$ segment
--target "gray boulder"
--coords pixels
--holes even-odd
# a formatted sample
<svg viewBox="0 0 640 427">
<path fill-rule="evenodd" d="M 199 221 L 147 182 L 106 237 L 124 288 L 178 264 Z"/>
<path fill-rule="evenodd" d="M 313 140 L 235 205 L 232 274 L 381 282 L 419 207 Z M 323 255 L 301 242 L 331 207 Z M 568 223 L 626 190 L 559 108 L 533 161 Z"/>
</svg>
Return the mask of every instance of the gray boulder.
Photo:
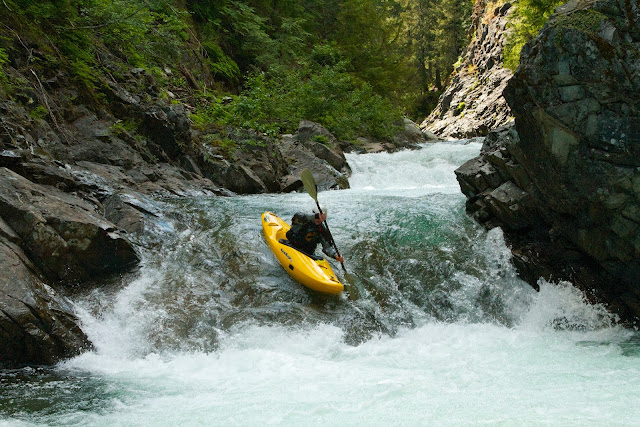
<svg viewBox="0 0 640 427">
<path fill-rule="evenodd" d="M 352 173 L 338 141 L 329 131 L 320 124 L 308 121 L 301 121 L 296 134 L 283 136 L 280 146 L 284 157 L 287 161 L 289 173 L 280 180 L 283 191 L 300 191 L 304 188 L 299 176 L 304 169 L 308 169 L 313 173 L 319 190 L 342 189 L 349 188 L 348 176 Z"/>
<path fill-rule="evenodd" d="M 87 338 L 78 326 L 78 320 L 72 313 L 72 308 L 38 277 L 37 270 L 18 245 L 20 237 L 0 218 L 0 268 L 3 273 L 0 277 L 0 367 L 12 367 L 24 364 L 53 364 L 63 358 L 71 357 L 90 347 Z"/>
<path fill-rule="evenodd" d="M 291 135 L 284 135 L 281 142 L 281 147 L 283 154 L 289 163 L 289 173 L 281 179 L 281 185 L 284 191 L 302 191 L 304 187 L 300 177 L 303 170 L 308 169 L 313 173 L 319 190 L 344 189 L 349 188 L 349 182 L 346 174 L 339 171 L 333 167 L 326 161 L 318 157 L 304 144 Z"/>
<path fill-rule="evenodd" d="M 193 157 L 193 161 L 202 175 L 222 187 L 238 194 L 253 194 L 280 191 L 279 180 L 286 174 L 287 166 L 278 142 L 268 136 L 252 130 L 243 130 L 227 128 L 224 134 L 195 132 L 196 138 L 202 142 L 194 147 L 195 153 Z"/>
<path fill-rule="evenodd" d="M 300 177 L 301 171 L 308 167 L 317 177 L 319 189 L 340 189 L 349 187 L 348 178 L 351 170 L 335 137 L 319 124 L 303 120 L 296 135 L 286 135 L 278 141 L 256 131 L 227 129 L 225 140 L 218 134 L 196 134 L 198 139 L 215 141 L 215 144 L 203 143 L 198 145 L 198 152 L 193 158 L 200 173 L 215 183 L 238 194 L 252 194 L 256 193 L 300 191 L 303 187 Z"/>
<path fill-rule="evenodd" d="M 20 245 L 31 260 L 37 265 L 48 279 L 55 282 L 81 282 L 125 271 L 139 262 L 138 255 L 131 244 L 113 225 L 96 214 L 93 206 L 83 200 L 53 188 L 33 183 L 7 168 L 0 168 L 0 216 L 20 238 Z"/>
<path fill-rule="evenodd" d="M 187 146 L 191 140 L 190 123 L 185 109 L 182 104 L 172 104 L 164 106 L 150 105 L 142 114 L 142 126 L 141 131 L 149 138 L 151 152 L 157 157 L 166 161 L 173 160 L 183 154 L 183 147 Z"/>
<path fill-rule="evenodd" d="M 327 162 L 333 168 L 342 173 L 349 175 L 351 171 L 343 152 L 337 140 L 334 135 L 321 125 L 317 123 L 304 120 L 300 122 L 298 130 L 294 137 L 295 140 L 305 146 L 316 157 Z"/>
</svg>

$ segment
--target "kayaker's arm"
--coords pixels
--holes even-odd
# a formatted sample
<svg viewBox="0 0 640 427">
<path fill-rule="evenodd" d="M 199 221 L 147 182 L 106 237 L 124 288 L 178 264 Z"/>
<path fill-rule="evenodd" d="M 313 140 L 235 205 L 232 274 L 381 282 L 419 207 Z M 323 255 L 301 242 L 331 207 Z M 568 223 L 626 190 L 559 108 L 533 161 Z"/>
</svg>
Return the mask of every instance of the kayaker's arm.
<svg viewBox="0 0 640 427">
<path fill-rule="evenodd" d="M 323 248 L 323 252 L 328 256 L 340 262 L 344 262 L 343 257 L 338 255 L 334 247 L 329 240 L 326 235 L 326 229 L 324 229 L 320 239 Z"/>
</svg>

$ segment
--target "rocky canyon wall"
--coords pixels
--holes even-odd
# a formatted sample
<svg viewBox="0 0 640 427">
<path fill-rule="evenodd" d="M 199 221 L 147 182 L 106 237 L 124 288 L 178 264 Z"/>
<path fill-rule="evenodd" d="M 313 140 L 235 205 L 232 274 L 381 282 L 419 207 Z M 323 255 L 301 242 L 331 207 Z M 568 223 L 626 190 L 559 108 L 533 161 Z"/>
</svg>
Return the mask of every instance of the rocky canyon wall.
<svg viewBox="0 0 640 427">
<path fill-rule="evenodd" d="M 490 2 L 482 0 L 475 3 L 472 19 L 472 41 L 462 56 L 463 61 L 454 73 L 445 91 L 440 97 L 437 106 L 427 118 L 421 123 L 421 127 L 443 138 L 466 138 L 485 135 L 491 130 L 507 123 L 512 119 L 510 110 L 502 94 L 513 72 L 503 67 L 503 49 L 506 39 L 508 21 L 513 9 L 512 2 Z"/>
<path fill-rule="evenodd" d="M 594 1 L 573 1 L 559 8 L 537 37 L 522 50 L 520 66 L 503 93 L 515 118 L 515 128 L 503 128 L 491 134 L 486 140 L 480 156 L 466 163 L 456 171 L 463 192 L 468 196 L 468 211 L 488 227 L 501 226 L 505 231 L 521 273 L 533 283 L 541 276 L 554 280 L 568 279 L 606 303 L 625 320 L 632 322 L 640 316 L 640 3 L 632 0 L 598 0 Z"/>
</svg>

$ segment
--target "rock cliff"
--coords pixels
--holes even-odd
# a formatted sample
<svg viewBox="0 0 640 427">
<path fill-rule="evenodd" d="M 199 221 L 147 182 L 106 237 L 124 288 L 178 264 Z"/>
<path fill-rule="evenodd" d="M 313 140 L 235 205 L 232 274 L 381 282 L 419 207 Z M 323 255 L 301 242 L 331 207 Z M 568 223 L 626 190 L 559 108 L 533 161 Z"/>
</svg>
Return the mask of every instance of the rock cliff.
<svg viewBox="0 0 640 427">
<path fill-rule="evenodd" d="M 569 279 L 605 302 L 628 322 L 640 316 L 640 3 L 621 0 L 571 1 L 559 8 L 537 37 L 523 48 L 519 68 L 508 84 L 504 94 L 515 117 L 515 128 L 500 129 L 487 138 L 479 158 L 471 160 L 456 171 L 463 192 L 468 196 L 468 210 L 488 227 L 501 226 L 505 231 L 522 274 L 533 283 L 540 276 L 555 279 Z"/>
<path fill-rule="evenodd" d="M 489 2 L 485 0 L 478 0 L 475 5 L 472 18 L 472 41 L 462 55 L 463 62 L 455 71 L 444 93 L 440 96 L 437 106 L 421 124 L 421 128 L 432 132 L 440 137 L 467 138 L 486 135 L 490 130 L 503 125 L 511 120 L 511 113 L 502 93 L 512 73 L 509 69 L 504 68 L 502 55 L 507 33 L 507 24 L 513 8 L 511 2 Z"/>
</svg>

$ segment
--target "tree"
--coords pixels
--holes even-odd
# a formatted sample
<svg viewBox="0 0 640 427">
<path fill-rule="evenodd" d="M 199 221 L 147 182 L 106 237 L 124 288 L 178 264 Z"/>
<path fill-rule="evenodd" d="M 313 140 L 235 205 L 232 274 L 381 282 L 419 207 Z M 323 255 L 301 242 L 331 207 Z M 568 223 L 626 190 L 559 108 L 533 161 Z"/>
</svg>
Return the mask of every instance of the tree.
<svg viewBox="0 0 640 427">
<path fill-rule="evenodd" d="M 446 78 L 450 75 L 459 56 L 469 41 L 467 36 L 472 5 L 469 0 L 409 0 L 408 3 L 407 40 L 419 81 L 419 88 L 420 98 L 417 99 L 415 109 L 425 116 L 435 104 L 439 94 L 444 88 Z"/>
</svg>

